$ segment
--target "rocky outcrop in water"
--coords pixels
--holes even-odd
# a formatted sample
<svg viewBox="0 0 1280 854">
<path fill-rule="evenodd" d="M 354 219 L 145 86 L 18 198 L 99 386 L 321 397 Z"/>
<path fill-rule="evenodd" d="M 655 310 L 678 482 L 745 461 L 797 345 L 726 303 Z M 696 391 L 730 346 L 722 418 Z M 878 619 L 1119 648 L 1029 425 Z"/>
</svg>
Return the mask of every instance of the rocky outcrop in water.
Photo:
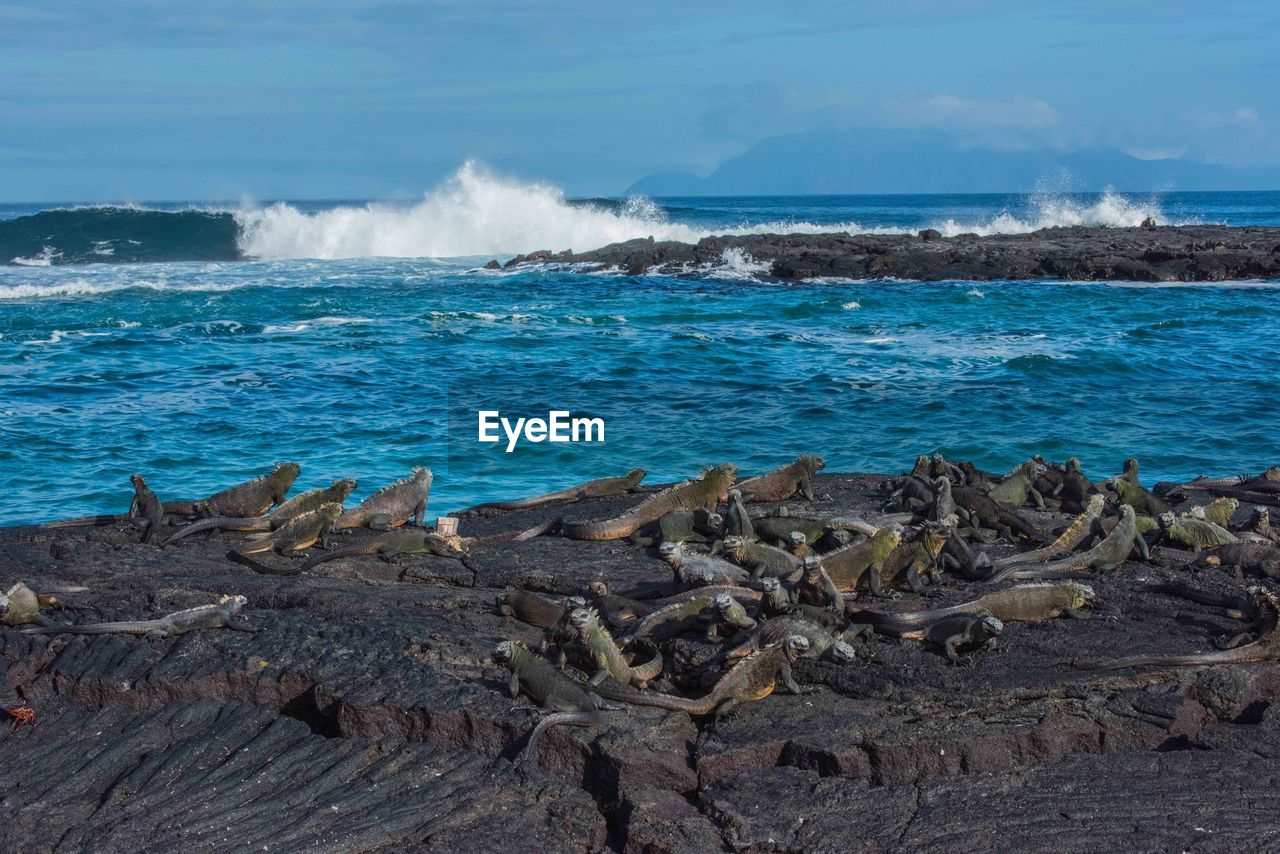
<svg viewBox="0 0 1280 854">
<path fill-rule="evenodd" d="M 1206 607 L 1151 591 L 1152 583 L 1187 578 L 1189 554 L 1160 547 L 1152 565 L 1128 564 L 1086 578 L 1098 593 L 1094 619 L 1008 625 L 998 649 L 961 668 L 917 642 L 880 638 L 867 642 L 868 660 L 847 665 L 802 660 L 795 676 L 820 691 L 800 697 L 773 695 L 714 722 L 648 708 L 605 713 L 599 727 L 549 729 L 533 763 L 511 763 L 535 719 L 506 696 L 507 673 L 488 658 L 496 641 L 512 637 L 536 645 L 541 631 L 495 613 L 494 598 L 508 583 L 554 594 L 580 594 L 598 577 L 621 595 L 642 596 L 668 586 L 672 573 L 655 552 L 621 542 L 575 542 L 552 536 L 474 547 L 468 564 L 433 556 L 342 559 L 290 579 L 258 575 L 225 559 L 231 534 L 192 538 L 166 550 L 141 544 L 122 526 L 52 531 L 24 527 L 0 530 L 0 581 L 87 585 L 91 591 L 61 597 L 78 610 L 53 616 L 77 623 L 141 618 L 244 593 L 255 634 L 209 629 L 168 639 L 26 634 L 0 627 L 1 700 L 35 706 L 41 721 L 15 732 L 0 727 L 0 787 L 6 810 L 6 843 L 18 850 L 131 851 L 245 849 L 649 851 L 781 850 L 1252 849 L 1274 846 L 1280 751 L 1280 664 L 1098 673 L 1071 669 L 1071 659 L 1202 650 L 1240 625 Z M 461 518 L 462 534 L 483 537 L 552 520 L 605 518 L 640 500 L 629 496 Z M 872 515 L 884 501 L 877 476 L 819 476 L 810 513 Z M 932 607 L 970 599 L 981 586 L 948 576 L 935 595 L 905 598 L 893 608 Z M 675 638 L 663 650 L 676 674 L 708 656 L 701 640 Z M 1196 570 L 1196 585 L 1219 592 L 1240 589 L 1227 571 Z M 1026 510 L 1046 533 L 1069 520 L 1062 513 Z M 696 694 L 696 685 L 657 685 Z"/>
<path fill-rule="evenodd" d="M 965 235 L 944 238 L 931 228 L 917 235 L 779 234 L 709 237 L 695 244 L 637 239 L 570 256 L 556 255 L 553 261 L 614 267 L 633 275 L 648 273 L 682 275 L 723 264 L 726 250 L 742 251 L 756 261 L 770 264 L 770 277 L 790 281 L 821 277 L 864 279 L 895 278 L 929 281 L 1062 279 L 1087 281 L 1208 282 L 1280 278 L 1280 227 L 1179 226 L 1146 228 L 1056 227 L 1023 234 Z M 520 255 L 511 264 L 550 260 Z"/>
</svg>

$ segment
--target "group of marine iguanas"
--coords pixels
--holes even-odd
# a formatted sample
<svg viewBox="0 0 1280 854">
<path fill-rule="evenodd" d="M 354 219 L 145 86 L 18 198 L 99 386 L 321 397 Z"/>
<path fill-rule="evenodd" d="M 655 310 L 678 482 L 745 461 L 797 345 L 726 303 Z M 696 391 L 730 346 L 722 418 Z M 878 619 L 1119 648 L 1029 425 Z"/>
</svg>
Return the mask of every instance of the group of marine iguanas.
<svg viewBox="0 0 1280 854">
<path fill-rule="evenodd" d="M 1079 574 L 1110 569 L 1129 559 L 1150 560 L 1150 548 L 1160 544 L 1192 551 L 1197 566 L 1221 565 L 1238 573 L 1280 579 L 1280 534 L 1272 531 L 1266 505 L 1280 505 L 1280 466 L 1251 478 L 1207 479 L 1143 488 L 1136 460 L 1127 460 L 1122 474 L 1096 484 L 1082 474 L 1076 458 L 1059 465 L 1034 457 L 1001 477 L 937 455 L 919 457 L 911 472 L 881 484 L 887 496 L 883 514 L 867 518 L 748 508 L 752 504 L 815 499 L 814 479 L 826 462 L 809 454 L 769 473 L 740 481 L 729 463 L 710 467 L 698 477 L 653 493 L 617 517 L 590 521 L 553 520 L 535 528 L 483 538 L 493 542 L 556 534 L 579 541 L 628 540 L 656 552 L 672 569 L 674 590 L 659 599 L 631 599 L 611 594 L 602 579 L 578 596 L 557 598 L 510 587 L 496 600 L 498 613 L 544 629 L 537 652 L 512 639 L 497 644 L 492 658 L 509 669 L 512 699 L 524 692 L 546 712 L 519 754 L 528 757 L 550 725 L 594 725 L 601 711 L 639 705 L 716 717 L 777 690 L 798 694 L 814 689 L 796 684 L 791 667 L 802 657 L 848 664 L 868 655 L 858 642 L 875 634 L 924 641 L 958 665 L 995 646 L 1007 623 L 1083 617 L 1095 594 Z M 300 466 L 284 462 L 268 474 L 200 500 L 160 501 L 139 474 L 132 477 L 135 494 L 129 513 L 59 521 L 45 528 L 132 522 L 143 542 L 165 547 L 202 531 L 223 530 L 249 533 L 227 556 L 259 572 L 291 576 L 330 559 L 366 555 L 431 554 L 465 560 L 470 540 L 423 525 L 432 474 L 426 467 L 378 491 L 351 511 L 341 506 L 357 485 L 349 477 L 285 500 Z M 129 633 L 161 638 L 207 627 L 254 631 L 241 615 L 246 597 L 234 596 L 151 620 L 76 625 L 56 623 L 41 612 L 59 605 L 53 591 L 36 592 L 21 582 L 0 597 L 0 621 L 35 633 Z M 1249 628 L 1221 650 L 1192 656 L 1137 656 L 1079 665 L 1097 669 L 1260 661 L 1280 658 L 1280 600 L 1261 586 L 1229 598 L 1182 586 L 1164 589 L 1238 617 Z M 664 674 L 663 643 L 692 632 L 718 649 L 701 698 L 689 698 L 647 689 Z M 895 612 L 863 607 L 859 598 L 892 599 L 903 589 L 924 593 L 946 571 L 975 582 L 1007 583 L 959 605 L 923 611 Z M 490 513 L 638 492 L 646 472 L 638 468 L 621 477 L 603 478 L 524 500 L 479 504 L 459 514 Z M 360 528 L 381 532 L 359 545 L 327 550 L 281 569 L 256 559 L 272 551 L 296 558 L 314 544 L 329 549 L 330 534 Z M 1020 510 L 1028 504 L 1077 516 L 1048 544 Z M 1033 549 L 994 559 L 983 546 L 998 542 L 1033 545 Z M 1192 488 L 1220 496 L 1209 504 L 1175 512 Z M 35 721 L 30 708 L 0 706 L 18 726 Z M 1256 506 L 1242 526 L 1231 525 L 1241 501 Z M 584 682 L 566 671 L 569 662 L 589 676 Z"/>
</svg>

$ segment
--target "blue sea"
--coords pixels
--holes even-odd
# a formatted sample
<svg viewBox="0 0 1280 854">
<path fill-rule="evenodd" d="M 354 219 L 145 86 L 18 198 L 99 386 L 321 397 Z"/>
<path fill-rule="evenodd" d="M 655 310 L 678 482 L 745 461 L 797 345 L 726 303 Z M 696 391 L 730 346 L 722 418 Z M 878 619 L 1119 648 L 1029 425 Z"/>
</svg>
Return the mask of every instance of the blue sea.
<svg viewBox="0 0 1280 854">
<path fill-rule="evenodd" d="M 0 205 L 0 525 L 128 509 L 130 472 L 143 472 L 162 498 L 196 497 L 294 459 L 302 464 L 301 489 L 356 476 L 361 497 L 419 464 L 435 470 L 430 515 L 647 467 L 651 483 L 678 479 L 725 459 L 755 473 L 809 451 L 826 455 L 829 471 L 897 472 L 933 449 L 1002 470 L 1037 452 L 1058 460 L 1076 454 L 1096 478 L 1117 472 L 1126 456 L 1140 456 L 1147 480 L 1253 472 L 1280 461 L 1280 282 L 1179 286 L 818 280 L 785 286 L 767 281 L 764 266 L 739 253 L 678 276 L 590 274 L 563 268 L 480 270 L 484 262 L 538 249 L 581 251 L 627 238 L 694 239 L 712 233 L 771 231 L 1023 231 L 1054 224 L 1135 225 L 1150 213 L 1162 222 L 1280 225 L 1280 193 L 629 199 L 568 199 L 553 187 L 497 179 L 469 166 L 421 199 L 391 202 Z M 557 409 L 605 421 L 604 443 L 481 444 L 477 440 L 477 412 L 531 418 Z"/>
</svg>

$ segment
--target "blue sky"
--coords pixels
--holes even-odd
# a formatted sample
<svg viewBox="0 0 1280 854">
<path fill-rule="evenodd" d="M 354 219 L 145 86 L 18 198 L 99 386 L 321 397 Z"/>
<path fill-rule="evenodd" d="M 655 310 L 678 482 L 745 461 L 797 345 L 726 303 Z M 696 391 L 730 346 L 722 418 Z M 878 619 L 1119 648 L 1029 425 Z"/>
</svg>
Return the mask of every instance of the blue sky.
<svg viewBox="0 0 1280 854">
<path fill-rule="evenodd" d="M 670 170 L 704 173 L 763 138 L 804 131 L 847 132 L 861 128 L 933 128 L 974 146 L 1019 149 L 1117 148 L 1145 158 L 1176 157 L 1250 167 L 1280 167 L 1280 3 L 1066 2 L 1052 4 L 1001 2 L 805 3 L 712 2 L 364 2 L 245 0 L 14 3 L 0 0 L 0 200 L 416 197 L 473 157 L 504 173 L 553 181 L 574 194 L 615 194 L 646 173 Z"/>
</svg>

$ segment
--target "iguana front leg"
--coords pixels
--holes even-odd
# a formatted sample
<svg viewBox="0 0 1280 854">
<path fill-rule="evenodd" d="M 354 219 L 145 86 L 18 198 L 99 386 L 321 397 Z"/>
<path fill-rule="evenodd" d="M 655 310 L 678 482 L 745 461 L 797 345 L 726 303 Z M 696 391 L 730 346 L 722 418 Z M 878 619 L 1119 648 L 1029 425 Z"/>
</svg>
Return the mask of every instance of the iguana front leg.
<svg viewBox="0 0 1280 854">
<path fill-rule="evenodd" d="M 1067 607 L 1062 610 L 1063 615 L 1071 619 L 1082 620 L 1086 620 L 1091 619 L 1091 615 L 1083 609 L 1079 608 Z"/>
<path fill-rule="evenodd" d="M 225 627 L 235 631 L 245 632 L 251 634 L 255 633 L 259 630 L 247 622 L 247 620 L 241 616 L 238 615 L 226 618 L 225 623 Z"/>
<path fill-rule="evenodd" d="M 799 490 L 800 494 L 808 501 L 811 502 L 815 500 L 815 495 L 812 487 L 812 483 L 809 478 L 805 478 L 800 481 Z"/>
<path fill-rule="evenodd" d="M 423 499 L 416 507 L 413 516 L 412 524 L 418 527 L 422 527 L 427 505 L 427 501 Z"/>
<path fill-rule="evenodd" d="M 944 652 L 952 664 L 959 665 L 963 663 L 963 659 L 959 653 L 958 646 L 959 642 L 963 639 L 963 635 L 953 635 L 945 639 L 944 644 Z"/>
<path fill-rule="evenodd" d="M 513 671 L 510 676 L 508 687 L 508 692 L 511 699 L 514 700 L 519 697 L 520 689 L 520 684 L 518 674 Z"/>
<path fill-rule="evenodd" d="M 816 686 L 800 686 L 794 680 L 791 666 L 789 662 L 784 661 L 779 668 L 778 681 L 785 692 L 794 695 L 813 693 L 818 690 Z"/>
</svg>

